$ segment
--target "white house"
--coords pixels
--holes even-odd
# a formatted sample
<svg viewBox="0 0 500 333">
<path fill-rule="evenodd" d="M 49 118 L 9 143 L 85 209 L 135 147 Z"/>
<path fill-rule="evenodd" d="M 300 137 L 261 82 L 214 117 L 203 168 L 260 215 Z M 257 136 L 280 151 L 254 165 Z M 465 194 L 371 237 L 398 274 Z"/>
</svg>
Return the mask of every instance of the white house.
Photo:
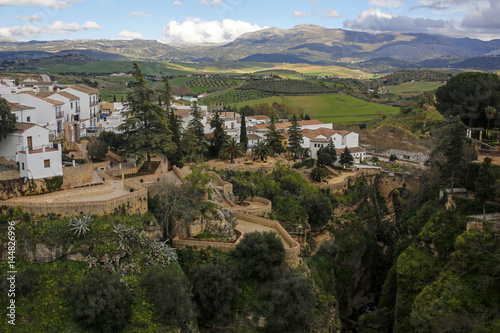
<svg viewBox="0 0 500 333">
<path fill-rule="evenodd" d="M 265 139 L 265 138 L 259 135 L 255 134 L 247 134 L 248 146 L 246 147 L 250 150 L 251 150 L 261 141 Z"/>
<path fill-rule="evenodd" d="M 270 123 L 270 119 L 268 116 L 262 115 L 256 115 L 254 116 L 248 116 L 246 117 L 247 123 L 247 125 L 257 125 L 266 124 Z"/>
<path fill-rule="evenodd" d="M 341 131 L 325 128 L 319 128 L 317 129 L 306 129 L 302 130 L 303 140 L 302 148 L 310 148 L 311 157 L 315 159 L 317 158 L 317 154 L 320 148 L 326 147 L 331 139 L 337 151 L 342 152 L 345 147 L 349 149 L 355 161 L 358 163 L 364 160 L 366 153 L 364 149 L 359 146 L 359 134 L 354 132 L 346 131 Z"/>
<path fill-rule="evenodd" d="M 19 104 L 17 103 L 12 103 L 8 101 L 7 102 L 7 103 L 11 111 L 11 113 L 15 114 L 18 122 L 32 123 L 36 124 L 37 122 L 37 115 L 36 108 Z"/>
<path fill-rule="evenodd" d="M 100 103 L 99 90 L 82 84 L 77 84 L 66 87 L 61 91 L 66 92 L 78 97 L 80 100 L 79 107 L 80 105 L 80 112 L 77 112 L 78 118 L 80 125 L 80 131 L 84 134 L 86 133 L 86 129 L 90 127 L 95 127 L 99 126 L 100 120 Z"/>
<path fill-rule="evenodd" d="M 19 163 L 20 176 L 32 179 L 37 179 L 58 176 L 62 176 L 63 173 L 62 168 L 61 149 L 60 145 L 49 142 L 49 130 L 35 124 L 29 123 L 17 123 L 14 133 L 9 133 L 0 146 L 0 155 L 9 160 L 13 160 Z"/>
</svg>

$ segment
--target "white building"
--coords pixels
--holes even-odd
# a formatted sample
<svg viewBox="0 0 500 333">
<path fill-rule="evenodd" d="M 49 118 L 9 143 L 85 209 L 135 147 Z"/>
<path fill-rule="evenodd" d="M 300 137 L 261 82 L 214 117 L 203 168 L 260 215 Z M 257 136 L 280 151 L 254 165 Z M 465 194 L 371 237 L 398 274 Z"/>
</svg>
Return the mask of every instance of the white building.
<svg viewBox="0 0 500 333">
<path fill-rule="evenodd" d="M 19 104 L 17 103 L 12 103 L 8 101 L 7 102 L 7 103 L 12 113 L 16 115 L 17 121 L 19 123 L 32 123 L 36 124 L 37 122 L 37 115 L 36 108 Z"/>
<path fill-rule="evenodd" d="M 253 116 L 247 116 L 246 119 L 247 126 L 250 125 L 250 126 L 257 125 L 266 124 L 270 123 L 270 119 L 268 116 L 262 115 L 257 115 Z"/>
<path fill-rule="evenodd" d="M 77 112 L 78 117 L 77 117 L 80 124 L 80 131 L 84 136 L 86 133 L 86 129 L 90 127 L 96 128 L 100 123 L 100 103 L 99 90 L 82 84 L 77 84 L 66 87 L 61 91 L 66 92 L 78 97 L 80 100 L 80 112 Z"/>
<path fill-rule="evenodd" d="M 20 176 L 32 179 L 37 179 L 58 176 L 62 176 L 62 155 L 60 145 L 49 142 L 49 130 L 35 124 L 29 123 L 18 123 L 14 132 L 8 134 L 7 138 L 3 139 L 0 148 L 0 156 L 3 156 L 7 161 L 12 160 L 19 163 Z"/>
</svg>

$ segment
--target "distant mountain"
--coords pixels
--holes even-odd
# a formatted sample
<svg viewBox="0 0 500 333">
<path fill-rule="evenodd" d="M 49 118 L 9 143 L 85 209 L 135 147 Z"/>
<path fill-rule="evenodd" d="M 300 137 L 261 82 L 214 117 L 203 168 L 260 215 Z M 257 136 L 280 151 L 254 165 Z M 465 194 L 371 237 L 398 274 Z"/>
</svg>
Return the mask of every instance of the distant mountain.
<svg viewBox="0 0 500 333">
<path fill-rule="evenodd" d="M 270 28 L 244 34 L 233 41 L 225 44 L 196 44 L 178 43 L 166 44 L 151 40 L 73 40 L 14 42 L 0 42 L 0 58 L 4 59 L 8 56 L 22 59 L 30 54 L 34 57 L 46 57 L 46 52 L 53 55 L 75 52 L 96 59 L 112 59 L 123 57 L 146 60 L 163 61 L 225 62 L 234 61 L 283 62 L 322 64 L 351 64 L 360 68 L 372 68 L 372 71 L 384 71 L 392 68 L 445 67 L 468 64 L 461 62 L 471 58 L 481 57 L 477 61 L 485 61 L 489 64 L 468 68 L 497 68 L 496 61 L 483 56 L 500 54 L 500 40 L 484 41 L 468 38 L 455 38 L 439 35 L 407 33 L 380 33 L 376 34 L 338 29 L 329 29 L 318 25 L 304 24 L 288 29 Z"/>
</svg>

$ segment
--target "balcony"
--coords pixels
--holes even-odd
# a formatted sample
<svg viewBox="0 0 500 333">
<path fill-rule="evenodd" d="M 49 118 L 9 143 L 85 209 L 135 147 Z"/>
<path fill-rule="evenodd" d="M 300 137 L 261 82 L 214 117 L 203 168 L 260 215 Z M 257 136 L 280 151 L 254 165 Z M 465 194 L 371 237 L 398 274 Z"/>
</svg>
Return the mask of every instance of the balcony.
<svg viewBox="0 0 500 333">
<path fill-rule="evenodd" d="M 64 118 L 64 111 L 58 111 L 60 112 L 56 112 L 56 119 L 59 119 Z"/>
<path fill-rule="evenodd" d="M 33 154 L 49 152 L 53 151 L 57 151 L 61 148 L 58 144 L 54 143 L 47 143 L 47 144 L 39 146 L 28 147 L 26 146 L 17 146 L 17 152 L 23 154 Z"/>
<path fill-rule="evenodd" d="M 80 106 L 76 106 L 76 110 L 75 108 L 76 113 L 79 113 L 80 111 Z"/>
</svg>

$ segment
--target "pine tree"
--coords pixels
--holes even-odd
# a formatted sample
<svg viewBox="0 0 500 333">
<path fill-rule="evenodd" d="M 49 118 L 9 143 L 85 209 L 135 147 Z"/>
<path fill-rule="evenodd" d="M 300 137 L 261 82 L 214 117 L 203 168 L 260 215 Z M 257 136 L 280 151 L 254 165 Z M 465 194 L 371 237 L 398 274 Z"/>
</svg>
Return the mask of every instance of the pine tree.
<svg viewBox="0 0 500 333">
<path fill-rule="evenodd" d="M 166 155 L 171 165 L 182 167 L 181 162 L 183 155 L 181 144 L 182 121 L 179 118 L 175 113 L 171 106 L 172 97 L 171 92 L 171 87 L 169 82 L 167 78 L 164 76 L 162 80 L 163 84 L 163 88 L 159 92 L 158 103 L 167 113 L 169 121 L 169 128 L 172 133 L 172 141 L 176 147 Z"/>
<path fill-rule="evenodd" d="M 219 113 L 216 112 L 213 118 L 211 119 L 210 124 L 211 128 L 214 129 L 214 136 L 212 140 L 212 147 L 214 151 L 215 154 L 219 157 L 220 157 L 220 153 L 223 145 L 226 143 L 227 139 L 227 135 L 224 128 L 224 123 L 222 119 L 220 117 Z"/>
<path fill-rule="evenodd" d="M 339 162 L 342 165 L 346 166 L 351 166 L 354 164 L 354 160 L 347 146 L 346 146 L 340 157 Z"/>
<path fill-rule="evenodd" d="M 242 113 L 241 118 L 240 137 L 240 143 L 245 153 L 247 150 L 248 146 L 248 142 L 246 126 L 246 120 L 245 113 Z"/>
<path fill-rule="evenodd" d="M 269 147 L 274 154 L 280 154 L 284 152 L 285 148 L 282 143 L 283 139 L 284 139 L 282 133 L 277 131 L 275 126 L 274 117 L 271 117 L 271 121 L 267 129 L 268 129 L 266 136 L 268 144 Z"/>
<path fill-rule="evenodd" d="M 491 159 L 488 157 L 486 157 L 480 167 L 478 176 L 475 183 L 475 199 L 481 203 L 483 207 L 483 219 L 485 219 L 486 211 L 486 202 L 495 198 L 496 195 L 495 190 L 496 190 L 495 177 L 492 172 L 491 165 Z"/>
<path fill-rule="evenodd" d="M 197 102 L 193 102 L 192 106 L 191 107 L 191 114 L 192 118 L 189 122 L 187 128 L 192 130 L 196 137 L 197 137 L 199 145 L 200 144 L 204 144 L 205 140 L 204 126 L 202 122 L 202 117 L 197 104 Z"/>
<path fill-rule="evenodd" d="M 294 161 L 297 157 L 297 156 L 301 155 L 302 150 L 303 150 L 301 145 L 303 142 L 303 136 L 301 133 L 301 128 L 298 124 L 296 115 L 294 114 L 291 121 L 292 125 L 290 126 L 288 130 L 289 138 L 289 151 L 291 151 L 294 155 Z"/>
<path fill-rule="evenodd" d="M 12 113 L 8 104 L 6 100 L 0 97 L 0 141 L 5 138 L 6 138 L 8 134 L 14 132 L 17 121 L 16 115 Z"/>
<path fill-rule="evenodd" d="M 125 112 L 126 120 L 120 127 L 123 131 L 125 142 L 125 148 L 128 154 L 137 157 L 139 161 L 146 157 L 148 165 L 148 169 L 152 169 L 151 159 L 152 155 L 158 153 L 167 154 L 176 148 L 172 140 L 172 134 L 169 128 L 167 111 L 153 102 L 153 90 L 147 86 L 141 70 L 135 62 L 133 65 L 133 74 L 135 81 L 132 87 L 132 91 L 127 94 L 127 112 Z"/>
<path fill-rule="evenodd" d="M 113 97 L 113 103 L 117 102 L 116 101 L 116 94 L 114 94 Z"/>
</svg>

